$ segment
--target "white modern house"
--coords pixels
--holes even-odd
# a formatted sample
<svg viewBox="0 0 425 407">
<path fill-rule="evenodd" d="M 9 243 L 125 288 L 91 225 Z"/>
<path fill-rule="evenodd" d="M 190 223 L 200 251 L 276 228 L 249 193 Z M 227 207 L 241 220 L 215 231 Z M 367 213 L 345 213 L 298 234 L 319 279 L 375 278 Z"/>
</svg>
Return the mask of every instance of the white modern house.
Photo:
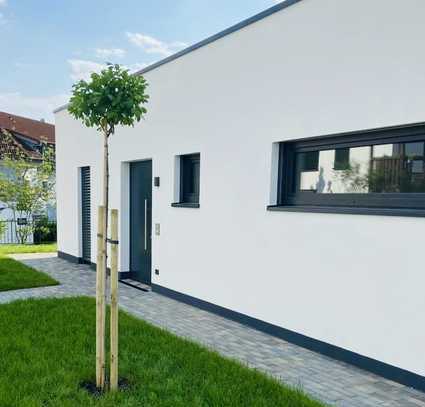
<svg viewBox="0 0 425 407">
<path fill-rule="evenodd" d="M 425 70 L 425 1 L 419 0 L 288 0 L 141 71 L 151 86 L 147 118 L 132 128 L 118 129 L 111 141 L 111 205 L 120 211 L 120 272 L 124 276 L 151 286 L 152 290 L 237 320 L 287 340 L 417 388 L 425 390 L 425 271 L 424 267 L 425 227 Z M 61 256 L 74 261 L 95 262 L 97 206 L 101 203 L 102 137 L 71 118 L 65 107 L 56 110 L 58 243 Z"/>
</svg>

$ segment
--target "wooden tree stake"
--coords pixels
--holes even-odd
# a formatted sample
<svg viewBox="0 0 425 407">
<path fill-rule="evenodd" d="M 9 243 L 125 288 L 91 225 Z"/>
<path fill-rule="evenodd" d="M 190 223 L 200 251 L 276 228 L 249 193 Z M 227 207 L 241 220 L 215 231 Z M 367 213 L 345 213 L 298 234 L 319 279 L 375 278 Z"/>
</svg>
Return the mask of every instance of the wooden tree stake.
<svg viewBox="0 0 425 407">
<path fill-rule="evenodd" d="M 111 268 L 110 283 L 111 287 L 110 324 L 110 386 L 111 390 L 118 390 L 118 210 L 112 208 L 111 213 L 111 237 L 110 241 L 111 245 Z"/>
<path fill-rule="evenodd" d="M 105 386 L 105 318 L 106 314 L 105 305 L 105 272 L 104 263 L 105 243 L 104 216 L 105 210 L 104 206 L 98 206 L 98 223 L 97 246 L 96 280 L 96 384 L 97 388 L 104 390 Z"/>
</svg>

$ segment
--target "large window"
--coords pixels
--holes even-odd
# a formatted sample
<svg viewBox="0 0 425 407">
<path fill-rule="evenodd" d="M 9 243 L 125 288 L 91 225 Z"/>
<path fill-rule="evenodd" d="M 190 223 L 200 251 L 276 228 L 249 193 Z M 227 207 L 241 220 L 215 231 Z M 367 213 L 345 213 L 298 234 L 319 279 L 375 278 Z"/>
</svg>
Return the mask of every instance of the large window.
<svg viewBox="0 0 425 407">
<path fill-rule="evenodd" d="M 372 209 L 375 213 L 380 209 L 384 213 L 396 210 L 401 214 L 407 210 L 414 210 L 416 214 L 425 209 L 425 125 L 408 126 L 352 133 L 344 135 L 281 143 L 279 163 L 278 207 L 299 208 L 306 210 L 314 208 L 352 208 Z"/>
<path fill-rule="evenodd" d="M 180 190 L 179 192 L 180 198 L 179 202 L 172 204 L 172 206 L 195 207 L 199 207 L 200 174 L 200 153 L 195 154 L 181 155 L 180 158 Z"/>
</svg>

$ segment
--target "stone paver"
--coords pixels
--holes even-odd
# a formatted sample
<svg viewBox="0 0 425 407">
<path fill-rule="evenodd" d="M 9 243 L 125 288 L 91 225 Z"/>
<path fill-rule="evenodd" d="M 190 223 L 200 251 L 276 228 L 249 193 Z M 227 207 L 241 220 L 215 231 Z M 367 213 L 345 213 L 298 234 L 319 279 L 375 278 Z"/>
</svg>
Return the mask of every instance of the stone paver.
<svg viewBox="0 0 425 407">
<path fill-rule="evenodd" d="M 284 383 L 301 388 L 314 397 L 335 406 L 348 407 L 394 406 L 401 407 L 425 407 L 425 393 L 420 392 L 310 351 L 229 320 L 176 301 L 152 292 L 143 292 L 120 283 L 120 308 L 155 325 L 166 329 L 178 335 L 201 343 L 225 356 L 239 360 L 251 367 L 256 368 L 276 377 Z M 95 294 L 95 274 L 88 266 L 72 264 L 61 259 L 45 257 L 26 259 L 22 262 L 47 273 L 62 283 L 58 286 L 19 290 L 0 293 L 0 304 L 19 299 L 34 297 L 59 297 Z"/>
<path fill-rule="evenodd" d="M 39 259 L 57 257 L 57 256 L 56 252 L 47 252 L 43 253 L 24 253 L 12 254 L 8 256 L 18 260 L 35 259 Z"/>
</svg>

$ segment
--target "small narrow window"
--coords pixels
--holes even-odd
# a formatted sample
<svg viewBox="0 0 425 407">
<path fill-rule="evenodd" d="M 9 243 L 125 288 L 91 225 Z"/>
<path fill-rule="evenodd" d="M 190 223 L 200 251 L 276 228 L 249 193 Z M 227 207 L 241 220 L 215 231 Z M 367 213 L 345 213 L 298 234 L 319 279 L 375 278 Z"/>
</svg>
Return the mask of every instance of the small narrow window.
<svg viewBox="0 0 425 407">
<path fill-rule="evenodd" d="M 180 199 L 178 203 L 171 204 L 172 206 L 193 207 L 199 207 L 200 176 L 200 153 L 190 154 L 180 156 Z"/>
</svg>

